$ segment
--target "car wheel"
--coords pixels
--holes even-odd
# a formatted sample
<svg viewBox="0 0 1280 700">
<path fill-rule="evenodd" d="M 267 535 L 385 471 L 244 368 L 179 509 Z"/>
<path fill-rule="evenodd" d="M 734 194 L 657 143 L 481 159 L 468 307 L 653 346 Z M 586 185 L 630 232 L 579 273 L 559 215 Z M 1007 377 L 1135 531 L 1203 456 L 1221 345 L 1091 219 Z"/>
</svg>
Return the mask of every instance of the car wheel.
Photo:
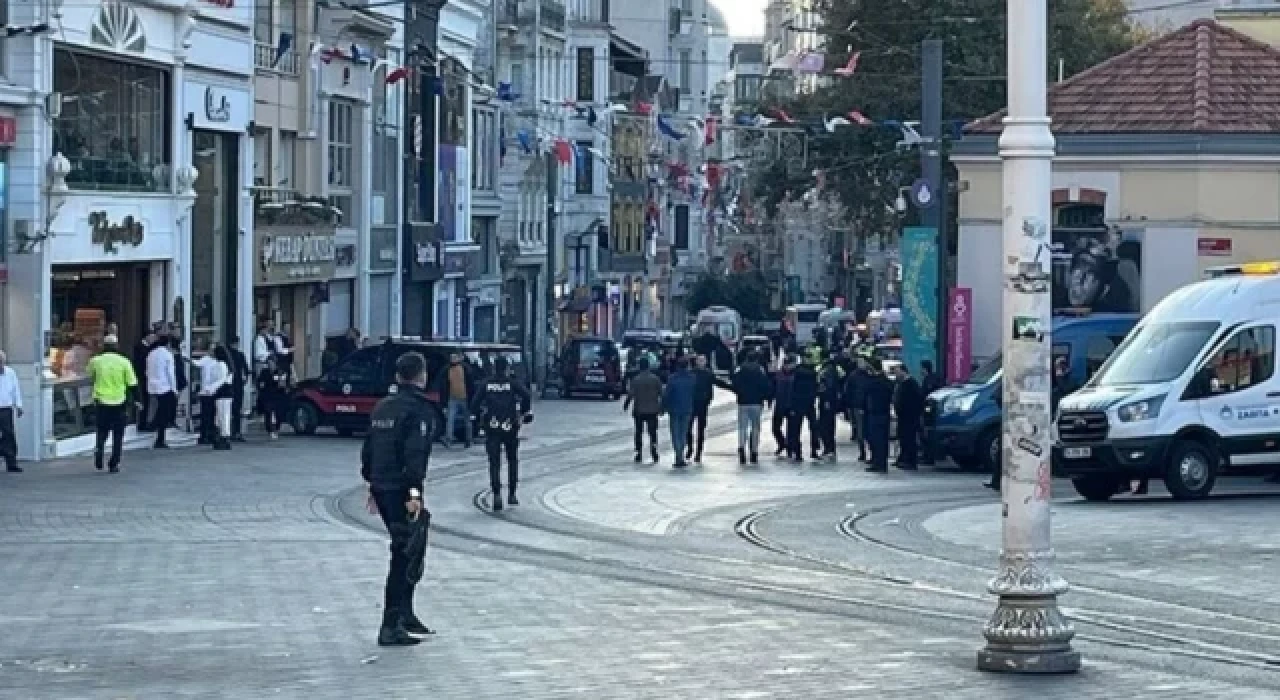
<svg viewBox="0 0 1280 700">
<path fill-rule="evenodd" d="M 1216 449 L 1205 443 L 1192 440 L 1180 440 L 1173 446 L 1164 479 L 1167 488 L 1175 500 L 1199 500 L 1207 497 L 1215 485 L 1219 461 L 1219 456 Z"/>
<path fill-rule="evenodd" d="M 299 402 L 294 405 L 290 417 L 291 426 L 295 434 L 304 435 L 313 435 L 316 431 L 319 424 L 320 417 L 318 409 L 309 402 Z"/>
<path fill-rule="evenodd" d="M 977 456 L 984 470 L 992 474 L 996 473 L 997 469 L 1001 468 L 1002 460 L 1001 449 L 1001 434 L 998 426 L 985 431 L 977 442 Z"/>
<path fill-rule="evenodd" d="M 355 432 L 353 428 L 347 427 L 340 427 L 336 429 L 338 434 L 343 437 L 349 437 L 353 436 Z"/>
<path fill-rule="evenodd" d="M 966 471 L 975 471 L 981 469 L 986 461 L 973 455 L 959 455 L 953 454 L 949 456 L 957 466 Z"/>
<path fill-rule="evenodd" d="M 1077 493 L 1088 501 L 1097 502 L 1106 502 L 1116 494 L 1118 483 L 1114 477 L 1103 475 L 1091 475 L 1075 478 L 1071 481 Z"/>
<path fill-rule="evenodd" d="M 567 399 L 572 398 L 573 394 L 572 390 L 563 387 L 560 391 L 560 397 L 563 399 Z"/>
</svg>

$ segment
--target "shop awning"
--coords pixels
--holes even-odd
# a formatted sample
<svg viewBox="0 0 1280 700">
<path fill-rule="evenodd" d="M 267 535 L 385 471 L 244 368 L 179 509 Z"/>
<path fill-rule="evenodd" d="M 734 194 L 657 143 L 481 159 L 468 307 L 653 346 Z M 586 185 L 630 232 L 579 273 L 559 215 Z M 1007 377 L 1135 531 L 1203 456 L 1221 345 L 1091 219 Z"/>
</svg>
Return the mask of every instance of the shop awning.
<svg viewBox="0 0 1280 700">
<path fill-rule="evenodd" d="M 641 79 L 647 74 L 647 60 L 646 51 L 640 46 L 620 36 L 615 32 L 610 33 L 610 57 L 611 67 L 617 71 Z"/>
</svg>

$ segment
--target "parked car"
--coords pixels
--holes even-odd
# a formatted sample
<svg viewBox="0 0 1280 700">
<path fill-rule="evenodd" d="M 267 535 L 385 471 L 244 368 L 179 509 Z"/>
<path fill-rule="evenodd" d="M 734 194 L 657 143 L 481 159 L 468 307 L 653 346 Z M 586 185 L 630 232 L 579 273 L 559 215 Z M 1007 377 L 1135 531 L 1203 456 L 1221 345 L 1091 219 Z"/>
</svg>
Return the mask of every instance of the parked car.
<svg viewBox="0 0 1280 700">
<path fill-rule="evenodd" d="M 425 341 L 414 338 L 392 338 L 379 345 L 362 348 L 349 355 L 320 376 L 299 382 L 292 396 L 289 419 L 295 434 L 311 435 L 322 427 L 331 427 L 344 436 L 367 430 L 371 413 L 378 400 L 386 396 L 395 384 L 394 367 L 400 356 L 410 350 L 422 353 L 427 362 L 428 380 L 427 396 L 435 404 L 443 426 L 443 398 L 431 388 L 437 376 L 446 370 L 453 354 L 461 354 L 474 368 L 476 377 L 483 377 L 491 371 L 493 359 L 501 355 L 507 357 L 513 372 L 523 381 L 528 382 L 528 368 L 520 346 L 506 344 L 453 341 Z"/>
</svg>

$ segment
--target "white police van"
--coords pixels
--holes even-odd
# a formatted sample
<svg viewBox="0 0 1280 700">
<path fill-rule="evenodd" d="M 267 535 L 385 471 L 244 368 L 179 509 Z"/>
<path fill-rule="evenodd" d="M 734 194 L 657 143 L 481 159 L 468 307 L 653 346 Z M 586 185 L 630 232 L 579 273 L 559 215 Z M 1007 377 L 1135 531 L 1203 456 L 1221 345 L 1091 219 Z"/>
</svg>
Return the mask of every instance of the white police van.
<svg viewBox="0 0 1280 700">
<path fill-rule="evenodd" d="M 1162 478 L 1174 499 L 1187 500 L 1206 498 L 1221 473 L 1272 474 L 1280 467 L 1280 376 L 1276 372 L 1276 335 L 1280 320 L 1280 261 L 1214 268 L 1206 272 L 1206 280 L 1178 289 L 1160 302 L 1129 334 L 1105 364 L 1083 388 L 1060 401 L 1055 429 L 1054 466 L 1056 474 L 1071 478 L 1078 493 L 1089 500 L 1107 500 L 1133 479 Z"/>
</svg>

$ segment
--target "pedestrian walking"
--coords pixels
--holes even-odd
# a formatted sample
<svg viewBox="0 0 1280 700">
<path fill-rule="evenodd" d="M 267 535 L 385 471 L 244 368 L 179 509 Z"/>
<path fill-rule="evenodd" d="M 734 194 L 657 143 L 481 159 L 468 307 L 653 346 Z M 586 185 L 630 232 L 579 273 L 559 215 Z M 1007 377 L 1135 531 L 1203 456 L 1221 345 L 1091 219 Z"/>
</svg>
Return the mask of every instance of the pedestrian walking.
<svg viewBox="0 0 1280 700">
<path fill-rule="evenodd" d="M 796 462 L 804 462 L 804 454 L 801 438 L 802 429 L 807 422 L 810 436 L 811 457 L 815 460 L 819 458 L 818 450 L 820 446 L 819 433 L 816 427 L 816 418 L 815 403 L 818 392 L 817 374 L 812 363 L 812 353 L 795 369 L 791 397 L 791 404 L 788 420 L 787 432 L 788 454 Z"/>
<path fill-rule="evenodd" d="M 24 470 L 17 465 L 17 449 L 15 419 L 23 415 L 21 388 L 15 371 L 7 363 L 7 355 L 0 350 L 0 456 L 4 460 L 8 473 L 20 473 Z"/>
<path fill-rule="evenodd" d="M 662 407 L 663 383 L 652 370 L 649 358 L 642 357 L 638 364 L 639 371 L 628 383 L 626 399 L 623 404 L 623 411 L 631 410 L 634 424 L 635 463 L 641 463 L 643 452 L 643 436 L 646 431 L 649 437 L 650 453 L 655 464 L 659 461 L 657 438 L 658 417 Z"/>
<path fill-rule="evenodd" d="M 687 466 L 685 458 L 685 449 L 695 402 L 696 380 L 689 368 L 689 361 L 687 357 L 681 357 L 675 361 L 675 371 L 663 391 L 662 408 L 668 416 L 670 434 L 675 455 L 674 468 L 683 468 Z"/>
<path fill-rule="evenodd" d="M 894 395 L 894 408 L 897 419 L 897 431 L 899 442 L 899 459 L 896 465 L 901 470 L 914 471 L 918 469 L 918 439 L 920 431 L 920 422 L 923 410 L 923 398 L 920 385 L 910 372 L 906 364 L 898 366 L 896 370 L 896 383 Z"/>
<path fill-rule="evenodd" d="M 504 450 L 508 469 L 507 490 L 507 502 L 513 506 L 518 505 L 517 490 L 519 473 L 518 464 L 519 433 L 524 417 L 530 411 L 532 398 L 529 389 L 517 378 L 511 375 L 507 358 L 500 355 L 493 360 L 493 375 L 487 380 L 480 383 L 471 404 L 471 410 L 481 416 L 481 421 L 484 431 L 489 468 L 490 486 L 492 494 L 492 509 L 496 512 L 503 510 L 501 471 Z"/>
<path fill-rule="evenodd" d="M 108 335 L 103 338 L 103 351 L 88 362 L 87 373 L 93 383 L 93 398 L 96 416 L 96 431 L 94 457 L 95 468 L 101 471 L 104 467 L 104 453 L 107 437 L 111 438 L 111 453 L 106 465 L 111 473 L 118 473 L 119 469 L 130 392 L 137 390 L 138 382 L 131 361 L 120 354 L 118 336 Z"/>
<path fill-rule="evenodd" d="M 818 441 L 822 448 L 821 457 L 833 461 L 837 458 L 836 433 L 838 416 L 844 413 L 843 386 L 843 377 L 839 366 L 833 358 L 828 358 L 823 365 L 818 378 Z"/>
<path fill-rule="evenodd" d="M 942 388 L 945 384 L 943 378 L 934 369 L 933 362 L 929 360 L 922 360 L 921 367 L 920 387 L 923 401 L 927 402 L 928 397 L 934 392 Z M 928 465 L 934 465 L 936 458 L 937 447 L 925 428 L 922 409 L 922 418 L 920 428 L 921 464 Z"/>
<path fill-rule="evenodd" d="M 771 431 L 776 444 L 775 457 L 779 458 L 785 455 L 789 455 L 789 442 L 787 436 L 787 430 L 790 419 L 792 396 L 794 385 L 794 374 L 796 363 L 793 356 L 788 355 L 783 358 L 782 368 L 773 376 Z"/>
<path fill-rule="evenodd" d="M 371 413 L 370 428 L 361 450 L 361 475 L 370 487 L 370 499 L 384 523 L 391 538 L 389 567 L 384 592 L 384 609 L 377 642 L 382 646 L 403 646 L 419 644 L 419 636 L 433 633 L 415 614 L 413 603 L 416 582 L 421 576 L 413 571 L 415 560 L 420 561 L 418 548 L 425 548 L 425 538 L 415 545 L 414 530 L 429 524 L 430 514 L 423 504 L 422 496 L 432 443 L 434 410 L 425 396 L 426 362 L 421 353 L 407 352 L 396 360 L 396 391 L 379 401 Z M 427 518 L 424 525 L 418 518 Z"/>
<path fill-rule="evenodd" d="M 200 384 L 197 394 L 200 409 L 197 444 L 217 446 L 216 393 L 220 386 L 220 369 L 211 348 L 206 348 L 200 358 L 195 361 L 195 368 L 199 378 Z"/>
<path fill-rule="evenodd" d="M 866 421 L 865 426 L 871 464 L 865 471 L 876 473 L 886 473 L 888 469 L 888 457 L 890 437 L 891 409 L 894 392 L 893 384 L 883 373 L 879 359 L 871 358 L 867 361 L 868 377 L 863 394 L 863 407 Z"/>
<path fill-rule="evenodd" d="M 264 428 L 272 441 L 278 439 L 282 421 L 285 415 L 289 392 L 289 375 L 278 367 L 274 360 L 269 360 L 259 371 L 256 384 L 258 408 L 263 417 Z"/>
<path fill-rule="evenodd" d="M 226 347 L 222 345 L 217 345 L 214 350 L 214 358 L 217 364 L 218 372 L 217 380 L 218 385 L 214 394 L 217 431 L 214 449 L 224 451 L 231 450 L 231 432 L 232 410 L 234 402 L 233 378 L 231 368 L 233 361 Z"/>
<path fill-rule="evenodd" d="M 231 440 L 237 442 L 244 442 L 243 430 L 244 408 L 246 387 L 252 380 L 252 375 L 249 363 L 240 347 L 239 336 L 231 338 L 228 349 L 232 364 L 232 373 L 231 384 L 233 396 L 231 423 Z"/>
<path fill-rule="evenodd" d="M 445 372 L 440 375 L 440 395 L 447 397 L 443 441 L 446 447 L 451 447 L 456 435 L 458 421 L 462 421 L 464 448 L 472 447 L 472 415 L 470 410 L 472 391 L 472 377 L 464 357 L 459 353 L 453 353 L 450 358 L 450 363 Z"/>
<path fill-rule="evenodd" d="M 751 464 L 758 464 L 758 457 L 763 406 L 770 396 L 771 387 L 769 377 L 759 363 L 758 353 L 749 352 L 731 376 L 731 387 L 736 396 L 738 412 L 738 454 L 740 464 L 746 464 L 749 458 Z"/>
<path fill-rule="evenodd" d="M 695 381 L 694 401 L 689 434 L 687 438 L 685 459 L 692 458 L 695 463 L 701 463 L 710 404 L 713 400 L 716 380 L 715 374 L 708 367 L 707 357 L 699 355 L 694 358 L 694 367 L 692 371 Z"/>
<path fill-rule="evenodd" d="M 161 334 L 147 356 L 147 392 L 155 409 L 151 417 L 152 427 L 156 434 L 153 449 L 168 449 L 166 433 L 176 417 L 178 382 L 175 358 L 169 346 L 169 338 Z"/>
</svg>

